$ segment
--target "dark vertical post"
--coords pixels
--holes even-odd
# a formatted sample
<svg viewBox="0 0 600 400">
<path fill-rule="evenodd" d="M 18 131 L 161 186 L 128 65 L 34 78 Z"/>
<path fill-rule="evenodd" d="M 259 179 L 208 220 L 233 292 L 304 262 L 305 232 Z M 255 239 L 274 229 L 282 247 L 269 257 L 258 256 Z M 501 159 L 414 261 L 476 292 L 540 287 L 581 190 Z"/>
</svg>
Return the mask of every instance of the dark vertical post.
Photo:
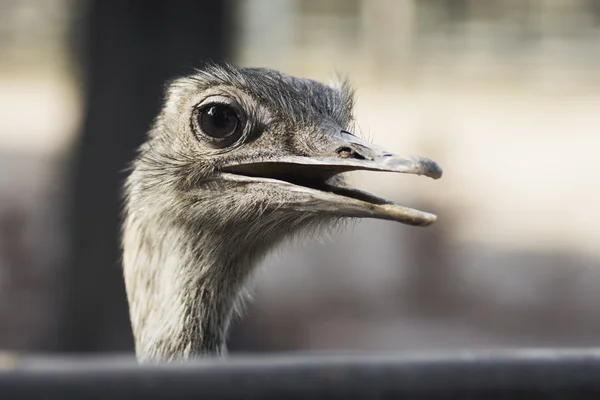
<svg viewBox="0 0 600 400">
<path fill-rule="evenodd" d="M 187 72 L 205 60 L 223 61 L 228 56 L 230 39 L 229 2 L 216 0 L 180 0 L 176 1 L 130 0 L 99 0 L 92 3 L 83 48 L 87 84 L 86 91 L 86 112 L 80 139 L 74 150 L 72 169 L 70 222 L 71 258 L 68 270 L 65 304 L 58 350 L 83 351 L 120 351 L 133 349 L 125 292 L 120 263 L 119 234 L 123 172 L 143 138 L 159 107 L 165 81 Z"/>
</svg>

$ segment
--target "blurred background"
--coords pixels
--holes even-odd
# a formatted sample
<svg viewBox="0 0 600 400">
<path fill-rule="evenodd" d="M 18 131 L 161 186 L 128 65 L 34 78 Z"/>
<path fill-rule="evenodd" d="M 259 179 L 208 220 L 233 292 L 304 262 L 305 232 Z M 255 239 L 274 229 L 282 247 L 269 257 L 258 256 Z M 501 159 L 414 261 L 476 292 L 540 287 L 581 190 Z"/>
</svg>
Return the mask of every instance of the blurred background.
<svg viewBox="0 0 600 400">
<path fill-rule="evenodd" d="M 256 277 L 254 302 L 235 324 L 229 346 L 232 353 L 296 350 L 374 350 L 391 351 L 530 346 L 588 346 L 600 344 L 600 189 L 598 159 L 600 139 L 600 1 L 591 0 L 329 0 L 149 1 L 140 0 L 0 0 L 0 349 L 24 352 L 132 352 L 132 341 L 119 261 L 118 237 L 122 173 L 160 105 L 164 82 L 187 72 L 207 59 L 280 69 L 288 73 L 326 81 L 337 74 L 352 79 L 357 89 L 357 118 L 362 135 L 397 153 L 428 156 L 442 164 L 445 174 L 441 181 L 387 174 L 353 173 L 350 178 L 360 187 L 401 203 L 438 213 L 438 223 L 426 230 L 381 221 L 362 221 L 328 241 L 284 248 L 269 258 Z"/>
</svg>

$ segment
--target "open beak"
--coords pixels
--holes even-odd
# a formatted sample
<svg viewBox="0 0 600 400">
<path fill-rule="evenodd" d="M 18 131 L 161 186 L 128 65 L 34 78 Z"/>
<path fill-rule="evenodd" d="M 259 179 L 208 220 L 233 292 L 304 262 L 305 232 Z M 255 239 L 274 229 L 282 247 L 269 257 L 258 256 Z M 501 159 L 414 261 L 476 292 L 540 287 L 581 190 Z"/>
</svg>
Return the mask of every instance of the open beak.
<svg viewBox="0 0 600 400">
<path fill-rule="evenodd" d="M 332 136 L 332 148 L 324 154 L 319 154 L 311 157 L 295 156 L 266 157 L 247 161 L 239 161 L 234 164 L 223 166 L 222 171 L 226 178 L 238 181 L 262 182 L 283 185 L 296 194 L 288 205 L 298 211 L 328 213 L 334 216 L 385 219 L 418 226 L 426 226 L 436 221 L 437 217 L 433 214 L 406 207 L 391 201 L 380 198 L 369 193 L 345 186 L 337 175 L 344 172 L 360 170 L 392 172 L 421 175 L 437 179 L 442 176 L 442 169 L 433 161 L 427 158 L 410 156 L 406 157 L 394 155 L 345 131 L 341 131 Z"/>
</svg>

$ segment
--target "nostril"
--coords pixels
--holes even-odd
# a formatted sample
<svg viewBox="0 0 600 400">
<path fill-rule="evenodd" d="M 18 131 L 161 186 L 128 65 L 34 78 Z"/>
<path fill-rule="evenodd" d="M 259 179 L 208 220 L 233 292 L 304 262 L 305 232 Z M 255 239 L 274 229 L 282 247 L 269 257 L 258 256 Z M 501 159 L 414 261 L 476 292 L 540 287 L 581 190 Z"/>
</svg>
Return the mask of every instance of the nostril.
<svg viewBox="0 0 600 400">
<path fill-rule="evenodd" d="M 337 150 L 337 152 L 339 157 L 342 158 L 350 158 L 352 154 L 352 150 L 350 148 L 346 147 L 343 147 Z"/>
<path fill-rule="evenodd" d="M 338 156 L 345 159 L 352 158 L 361 160 L 365 160 L 366 158 L 359 153 L 357 152 L 353 149 L 349 147 L 340 147 L 337 151 Z"/>
</svg>

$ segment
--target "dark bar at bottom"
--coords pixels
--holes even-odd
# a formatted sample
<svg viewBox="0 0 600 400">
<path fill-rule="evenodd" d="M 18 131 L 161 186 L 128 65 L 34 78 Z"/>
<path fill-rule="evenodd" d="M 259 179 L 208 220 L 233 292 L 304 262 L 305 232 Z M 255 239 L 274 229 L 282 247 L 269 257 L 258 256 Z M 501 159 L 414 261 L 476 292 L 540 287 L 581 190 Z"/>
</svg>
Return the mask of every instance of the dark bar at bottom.
<svg viewBox="0 0 600 400">
<path fill-rule="evenodd" d="M 260 357 L 240 356 L 223 359 L 204 359 L 192 362 L 166 365 L 137 365 L 133 359 L 124 357 L 80 358 L 17 358 L 3 357 L 0 369 L 0 399 L 209 399 L 218 398 L 241 399 L 368 399 L 374 398 L 457 399 L 470 398 L 579 399 L 583 398 L 600 399 L 600 349 L 562 350 L 542 350 L 471 351 L 423 354 L 391 355 L 372 354 L 332 355 L 290 354 Z"/>
</svg>

